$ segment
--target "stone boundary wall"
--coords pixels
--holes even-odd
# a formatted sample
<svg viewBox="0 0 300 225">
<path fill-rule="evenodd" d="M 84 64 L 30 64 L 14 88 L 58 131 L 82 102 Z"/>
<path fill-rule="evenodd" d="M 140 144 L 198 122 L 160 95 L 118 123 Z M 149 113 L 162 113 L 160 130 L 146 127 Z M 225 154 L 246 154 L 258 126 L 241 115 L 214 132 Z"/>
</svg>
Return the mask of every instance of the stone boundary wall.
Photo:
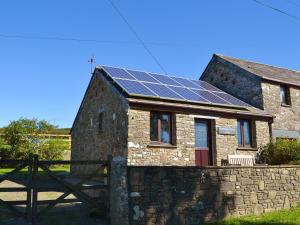
<svg viewBox="0 0 300 225">
<path fill-rule="evenodd" d="M 128 184 L 129 210 L 129 221 L 131 225 L 198 225 L 205 221 L 212 221 L 218 219 L 223 219 L 227 217 L 261 213 L 293 207 L 300 203 L 300 166 L 271 166 L 249 167 L 207 167 L 203 168 L 197 167 L 132 167 L 127 168 Z"/>
</svg>

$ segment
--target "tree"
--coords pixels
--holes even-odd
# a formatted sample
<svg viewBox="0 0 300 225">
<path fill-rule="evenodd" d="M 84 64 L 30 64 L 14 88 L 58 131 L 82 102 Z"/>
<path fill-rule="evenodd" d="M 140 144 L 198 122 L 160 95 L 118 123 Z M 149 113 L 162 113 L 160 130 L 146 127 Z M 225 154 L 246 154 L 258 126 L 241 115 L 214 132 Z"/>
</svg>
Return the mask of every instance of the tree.
<svg viewBox="0 0 300 225">
<path fill-rule="evenodd" d="M 12 122 L 7 126 L 3 128 L 3 141 L 0 140 L 0 157 L 5 158 L 18 159 L 22 159 L 27 157 L 31 153 L 40 155 L 40 158 L 45 159 L 61 159 L 63 154 L 62 150 L 65 150 L 65 143 L 59 140 L 55 139 L 48 139 L 41 136 L 41 134 L 49 133 L 58 128 L 56 126 L 51 124 L 44 120 L 30 119 L 22 118 Z"/>
</svg>

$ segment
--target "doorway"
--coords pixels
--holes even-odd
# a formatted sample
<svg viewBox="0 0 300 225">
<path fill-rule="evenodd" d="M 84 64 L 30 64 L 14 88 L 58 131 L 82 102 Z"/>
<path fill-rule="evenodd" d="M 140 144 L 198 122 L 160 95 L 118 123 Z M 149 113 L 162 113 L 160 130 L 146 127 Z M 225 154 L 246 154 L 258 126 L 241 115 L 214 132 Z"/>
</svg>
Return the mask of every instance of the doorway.
<svg viewBox="0 0 300 225">
<path fill-rule="evenodd" d="M 211 140 L 212 140 L 211 124 L 212 124 L 211 120 L 205 119 L 197 119 L 199 118 L 195 119 L 195 162 L 196 166 L 208 166 L 213 165 L 212 148 Z"/>
</svg>

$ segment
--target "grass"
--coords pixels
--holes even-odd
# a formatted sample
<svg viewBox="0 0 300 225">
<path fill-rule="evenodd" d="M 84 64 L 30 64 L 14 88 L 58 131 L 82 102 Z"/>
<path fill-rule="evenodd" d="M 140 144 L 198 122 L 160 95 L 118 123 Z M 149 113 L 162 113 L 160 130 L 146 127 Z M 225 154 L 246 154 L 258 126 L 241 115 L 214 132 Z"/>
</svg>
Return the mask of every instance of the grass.
<svg viewBox="0 0 300 225">
<path fill-rule="evenodd" d="M 70 166 L 65 165 L 63 166 L 59 166 L 51 167 L 50 170 L 56 172 L 65 172 L 69 173 L 70 171 Z M 15 168 L 0 168 L 0 175 L 4 175 L 4 174 L 8 173 L 14 169 Z M 29 169 L 25 168 L 21 170 L 15 175 L 26 175 L 28 170 Z M 46 173 L 40 168 L 39 167 L 38 174 L 41 175 L 45 175 Z"/>
<path fill-rule="evenodd" d="M 269 225 L 267 224 L 276 225 L 300 225 L 300 204 L 299 206 L 289 210 L 283 210 L 275 212 L 267 213 L 260 215 L 244 216 L 244 217 L 228 219 L 220 222 L 207 223 L 206 225 Z"/>
</svg>

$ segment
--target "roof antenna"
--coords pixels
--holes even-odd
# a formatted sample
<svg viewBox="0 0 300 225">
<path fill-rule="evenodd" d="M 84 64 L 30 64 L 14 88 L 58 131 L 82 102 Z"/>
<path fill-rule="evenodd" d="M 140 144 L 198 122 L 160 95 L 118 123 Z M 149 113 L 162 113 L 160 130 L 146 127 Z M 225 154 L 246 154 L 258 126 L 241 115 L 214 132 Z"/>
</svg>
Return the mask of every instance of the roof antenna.
<svg viewBox="0 0 300 225">
<path fill-rule="evenodd" d="M 96 64 L 96 59 L 94 54 L 93 53 L 89 61 L 88 62 L 90 63 L 91 67 L 91 74 L 93 74 L 94 66 L 95 62 Z"/>
</svg>

